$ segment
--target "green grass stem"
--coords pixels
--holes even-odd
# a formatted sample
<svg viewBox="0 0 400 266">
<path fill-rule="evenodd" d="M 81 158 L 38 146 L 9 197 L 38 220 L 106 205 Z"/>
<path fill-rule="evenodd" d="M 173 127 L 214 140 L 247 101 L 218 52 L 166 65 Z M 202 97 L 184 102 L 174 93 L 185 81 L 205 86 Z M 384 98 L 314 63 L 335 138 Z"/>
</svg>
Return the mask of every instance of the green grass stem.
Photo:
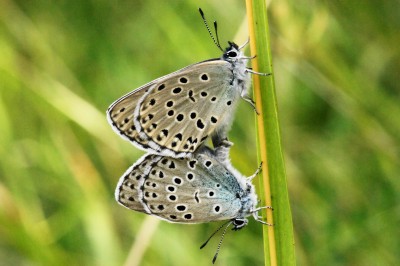
<svg viewBox="0 0 400 266">
<path fill-rule="evenodd" d="M 256 120 L 257 128 L 258 152 L 259 160 L 263 161 L 262 174 L 258 190 L 262 202 L 267 206 L 272 206 L 275 210 L 266 210 L 266 220 L 274 225 L 269 227 L 265 226 L 263 230 L 264 240 L 265 265 L 295 265 L 293 229 L 292 218 L 289 201 L 284 161 L 282 151 L 277 105 L 269 36 L 269 31 L 266 6 L 264 0 L 248 0 L 246 1 L 250 39 L 251 54 L 257 56 L 252 62 L 253 71 L 272 74 L 268 76 L 253 75 L 254 95 L 257 109 L 259 113 Z"/>
</svg>

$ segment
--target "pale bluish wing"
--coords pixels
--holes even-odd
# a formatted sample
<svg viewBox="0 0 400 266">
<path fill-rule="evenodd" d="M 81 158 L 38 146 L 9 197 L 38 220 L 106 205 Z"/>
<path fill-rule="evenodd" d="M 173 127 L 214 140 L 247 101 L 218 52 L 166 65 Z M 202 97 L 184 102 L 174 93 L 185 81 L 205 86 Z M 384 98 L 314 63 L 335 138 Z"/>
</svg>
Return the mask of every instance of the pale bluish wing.
<svg viewBox="0 0 400 266">
<path fill-rule="evenodd" d="M 143 189 L 143 198 L 142 202 L 147 206 L 152 214 L 171 222 L 184 223 L 199 223 L 222 220 L 227 220 L 237 217 L 238 213 L 242 206 L 238 194 L 241 188 L 231 173 L 215 159 L 205 155 L 201 157 L 196 156 L 196 159 L 181 159 L 168 157 L 164 157 L 153 166 L 144 182 Z"/>
</svg>

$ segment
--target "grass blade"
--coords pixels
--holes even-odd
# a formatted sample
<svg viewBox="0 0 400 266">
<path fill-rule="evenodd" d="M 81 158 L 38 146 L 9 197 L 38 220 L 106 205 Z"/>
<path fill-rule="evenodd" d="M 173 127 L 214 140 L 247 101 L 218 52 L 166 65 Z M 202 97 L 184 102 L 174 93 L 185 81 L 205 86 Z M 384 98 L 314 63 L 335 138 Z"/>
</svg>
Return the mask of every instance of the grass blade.
<svg viewBox="0 0 400 266">
<path fill-rule="evenodd" d="M 258 112 L 257 121 L 257 130 L 259 158 L 263 162 L 262 176 L 258 190 L 260 198 L 267 206 L 273 206 L 275 211 L 267 210 L 266 215 L 267 222 L 275 224 L 271 227 L 264 227 L 264 245 L 265 265 L 294 265 L 295 263 L 293 230 L 292 217 L 290 208 L 286 177 L 281 141 L 278 117 L 276 96 L 273 75 L 266 77 L 253 74 L 254 95 Z M 255 71 L 265 73 L 273 73 L 271 53 L 269 38 L 269 28 L 268 24 L 265 0 L 247 0 L 246 2 L 249 25 L 251 54 L 257 56 L 252 62 L 252 66 Z"/>
</svg>

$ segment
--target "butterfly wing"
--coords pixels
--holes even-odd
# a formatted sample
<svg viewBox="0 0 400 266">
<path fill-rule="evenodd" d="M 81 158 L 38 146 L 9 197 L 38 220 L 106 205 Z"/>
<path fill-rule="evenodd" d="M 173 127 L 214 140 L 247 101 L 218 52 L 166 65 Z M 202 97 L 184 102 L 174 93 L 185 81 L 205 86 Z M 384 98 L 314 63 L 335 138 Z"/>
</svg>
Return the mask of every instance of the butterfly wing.
<svg viewBox="0 0 400 266">
<path fill-rule="evenodd" d="M 241 190 L 240 186 L 233 175 L 220 163 L 215 159 L 205 154 L 201 154 L 192 159 L 182 158 L 161 157 L 146 159 L 132 167 L 127 172 L 122 178 L 117 188 L 116 195 L 118 201 L 123 205 L 131 209 L 154 215 L 160 218 L 171 222 L 184 223 L 199 223 L 212 221 L 232 219 L 236 217 L 242 206 L 237 194 Z M 142 174 L 138 177 L 138 173 L 138 169 L 145 169 L 146 173 L 142 179 Z M 142 182 L 136 182 L 137 177 Z M 146 163 L 145 167 L 142 163 Z"/>
<path fill-rule="evenodd" d="M 140 138 L 136 129 L 134 125 L 134 112 L 136 107 L 139 103 L 141 99 L 144 95 L 157 81 L 157 79 L 125 95 L 110 105 L 107 111 L 107 119 L 114 131 L 121 135 L 124 138 L 130 141 L 136 145 L 140 148 L 147 147 L 149 143 L 144 139 Z"/>
<path fill-rule="evenodd" d="M 115 130 L 143 149 L 158 154 L 175 157 L 185 157 L 193 152 L 212 134 L 230 125 L 235 104 L 240 96 L 241 91 L 232 84 L 234 77 L 231 64 L 223 60 L 215 59 L 195 64 L 158 79 L 146 85 L 123 97 L 112 105 L 108 111 L 108 117 Z"/>
<path fill-rule="evenodd" d="M 120 179 L 117 186 L 115 193 L 115 198 L 121 205 L 133 210 L 150 214 L 145 205 L 143 204 L 142 199 L 143 197 L 141 188 L 144 184 L 145 180 L 149 174 L 152 166 L 156 162 L 161 159 L 161 156 L 146 154 L 141 158 L 124 173 Z"/>
</svg>

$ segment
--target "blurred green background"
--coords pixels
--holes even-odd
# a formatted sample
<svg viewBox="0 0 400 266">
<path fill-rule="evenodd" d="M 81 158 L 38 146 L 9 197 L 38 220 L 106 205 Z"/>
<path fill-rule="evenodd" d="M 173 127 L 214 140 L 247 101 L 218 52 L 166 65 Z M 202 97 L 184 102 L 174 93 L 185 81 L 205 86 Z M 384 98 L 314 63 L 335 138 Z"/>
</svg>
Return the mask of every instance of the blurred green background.
<svg viewBox="0 0 400 266">
<path fill-rule="evenodd" d="M 200 5 L 209 20 L 218 19 L 221 43 L 231 40 L 241 43 L 248 38 L 244 1 L 22 1 L 0 0 L 0 243 L 0 265 L 171 265 L 210 265 L 218 240 L 217 236 L 203 251 L 198 248 L 220 223 L 184 225 L 161 222 L 151 217 L 125 209 L 114 201 L 114 190 L 119 176 L 144 153 L 114 134 L 106 121 L 105 111 L 112 102 L 124 94 L 160 76 L 201 60 L 220 56 L 201 20 L 197 10 Z M 290 196 L 294 221 L 296 256 L 299 265 L 397 265 L 400 261 L 400 157 L 400 44 L 400 5 L 398 1 L 292 1 L 273 1 L 269 8 L 275 77 Z M 217 265 L 263 265 L 261 225 L 252 220 L 245 230 L 227 233 Z M 256 168 L 254 113 L 246 103 L 241 103 L 230 136 L 235 144 L 231 153 L 233 163 L 243 174 L 250 175 Z"/>
</svg>

